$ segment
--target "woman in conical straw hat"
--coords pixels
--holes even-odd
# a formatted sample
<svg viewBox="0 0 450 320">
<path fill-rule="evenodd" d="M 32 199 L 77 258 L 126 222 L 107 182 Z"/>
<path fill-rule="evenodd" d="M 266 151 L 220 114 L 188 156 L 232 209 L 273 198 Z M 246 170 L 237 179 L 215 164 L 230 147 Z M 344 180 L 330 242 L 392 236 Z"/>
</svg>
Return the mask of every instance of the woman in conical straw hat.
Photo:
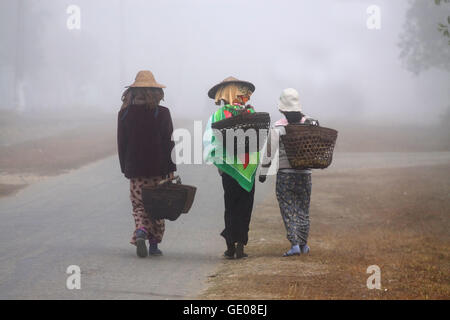
<svg viewBox="0 0 450 320">
<path fill-rule="evenodd" d="M 284 253 L 285 257 L 309 253 L 310 248 L 307 244 L 310 226 L 309 213 L 311 190 L 312 186 L 310 169 L 303 170 L 293 169 L 290 164 L 283 144 L 281 140 L 281 136 L 286 134 L 285 126 L 289 124 L 299 124 L 319 125 L 319 122 L 308 117 L 303 114 L 297 90 L 289 88 L 282 91 L 277 109 L 285 116 L 274 124 L 267 141 L 266 152 L 263 152 L 262 162 L 262 166 L 259 178 L 259 182 L 265 182 L 268 168 L 272 165 L 273 160 L 272 155 L 277 154 L 276 150 L 278 149 L 278 168 L 276 184 L 276 193 L 279 204 L 281 215 L 283 219 L 287 233 L 287 237 L 291 244 L 291 249 Z"/>
<path fill-rule="evenodd" d="M 176 167 L 171 158 L 171 152 L 174 146 L 172 139 L 173 125 L 169 109 L 160 105 L 160 101 L 164 98 L 164 85 L 158 83 L 150 71 L 140 71 L 137 75 L 134 83 L 127 87 L 122 96 L 122 106 L 118 116 L 118 149 L 121 171 L 130 181 L 130 195 L 135 225 L 135 229 L 130 243 L 136 246 L 138 257 L 145 257 L 149 255 L 162 255 L 158 245 L 162 240 L 165 228 L 164 219 L 158 220 L 150 219 L 144 209 L 141 188 L 145 186 L 154 186 L 167 177 L 173 177 Z M 147 239 L 150 243 L 147 251 Z"/>
<path fill-rule="evenodd" d="M 235 258 L 239 259 L 247 256 L 244 252 L 244 247 L 248 241 L 248 234 L 255 193 L 255 176 L 259 158 L 258 152 L 230 156 L 218 142 L 211 129 L 212 123 L 234 116 L 242 112 L 254 113 L 254 107 L 246 105 L 255 89 L 254 85 L 247 81 L 239 80 L 233 77 L 229 77 L 210 89 L 208 95 L 219 107 L 210 118 L 204 136 L 204 150 L 206 162 L 212 163 L 218 168 L 222 178 L 222 183 L 224 190 L 225 212 L 224 216 L 225 228 L 221 234 L 225 239 L 227 248 L 224 254 L 226 258 L 231 259 Z"/>
</svg>

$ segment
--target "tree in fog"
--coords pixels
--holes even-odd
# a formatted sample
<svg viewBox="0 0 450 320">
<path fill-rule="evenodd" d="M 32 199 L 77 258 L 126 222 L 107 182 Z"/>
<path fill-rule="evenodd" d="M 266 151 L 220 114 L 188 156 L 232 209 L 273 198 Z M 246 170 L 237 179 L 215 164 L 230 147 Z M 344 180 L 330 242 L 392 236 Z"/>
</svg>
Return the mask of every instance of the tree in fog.
<svg viewBox="0 0 450 320">
<path fill-rule="evenodd" d="M 25 73 L 24 66 L 24 56 L 26 48 L 25 47 L 25 33 L 24 28 L 25 18 L 23 13 L 25 8 L 24 0 L 20 0 L 17 2 L 16 21 L 16 26 L 15 30 L 16 34 L 15 41 L 16 41 L 15 48 L 15 58 L 14 67 L 15 71 L 14 78 L 13 82 L 15 86 L 15 90 L 14 99 L 13 103 L 16 109 L 23 110 L 25 101 L 23 101 L 23 86 L 22 88 Z"/>
<path fill-rule="evenodd" d="M 407 69 L 416 74 L 420 73 L 434 67 L 443 70 L 450 71 L 450 37 L 448 28 L 450 23 L 450 18 L 448 15 L 450 8 L 450 0 L 436 0 L 432 1 L 416 0 L 412 0 L 411 5 L 406 14 L 406 19 L 403 32 L 400 37 L 400 44 L 401 52 L 400 56 L 404 63 Z"/>
<path fill-rule="evenodd" d="M 439 27 L 438 28 L 441 33 L 446 37 L 450 39 L 450 15 L 448 15 L 446 21 L 442 23 L 439 23 Z M 450 0 L 435 0 L 435 2 L 438 6 L 439 5 L 442 3 L 450 3 Z M 448 40 L 448 44 L 450 45 L 450 40 Z"/>
<path fill-rule="evenodd" d="M 11 78 L 13 86 L 13 92 L 11 101 L 9 101 L 15 110 L 20 111 L 24 111 L 28 108 L 29 102 L 29 92 L 34 90 L 32 74 L 45 70 L 45 66 L 40 62 L 44 55 L 45 48 L 40 40 L 45 32 L 45 25 L 49 15 L 41 9 L 42 5 L 37 2 L 26 0 L 20 0 L 16 2 L 11 2 L 5 5 L 4 9 L 10 11 L 10 17 L 6 17 L 11 22 L 11 36 L 13 40 L 9 43 L 9 47 L 5 50 L 11 51 L 12 55 L 12 59 L 8 59 L 6 63 L 11 65 L 14 71 Z"/>
</svg>

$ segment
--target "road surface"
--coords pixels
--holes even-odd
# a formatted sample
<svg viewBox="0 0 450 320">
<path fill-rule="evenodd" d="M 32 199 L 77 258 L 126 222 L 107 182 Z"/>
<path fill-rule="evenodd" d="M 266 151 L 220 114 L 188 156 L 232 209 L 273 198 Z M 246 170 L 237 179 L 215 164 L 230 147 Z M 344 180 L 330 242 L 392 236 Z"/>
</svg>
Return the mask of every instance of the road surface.
<svg viewBox="0 0 450 320">
<path fill-rule="evenodd" d="M 167 222 L 164 240 L 160 247 L 165 254 L 160 257 L 137 258 L 134 249 L 128 242 L 134 227 L 128 195 L 128 182 L 119 172 L 117 157 L 113 156 L 97 162 L 70 173 L 47 179 L 29 186 L 15 195 L 0 200 L 0 299 L 185 299 L 194 298 L 204 289 L 207 278 L 222 260 L 224 242 L 219 234 L 223 227 L 223 193 L 220 179 L 214 167 L 192 166 L 178 166 L 184 183 L 196 185 L 198 189 L 196 200 L 189 214 L 181 216 L 176 222 Z M 358 168 L 396 167 L 450 163 L 450 153 L 337 153 L 330 171 Z M 81 268 L 81 290 L 70 290 L 66 289 L 66 268 L 74 264 Z M 270 183 L 256 185 L 256 204 L 273 188 L 273 178 Z"/>
<path fill-rule="evenodd" d="M 223 227 L 223 192 L 221 188 L 221 181 L 216 169 L 210 166 L 179 166 L 179 171 L 184 183 L 198 186 L 196 200 L 189 214 L 183 215 L 175 222 L 167 221 L 164 239 L 160 247 L 164 256 L 139 259 L 129 241 L 134 228 L 129 197 L 129 183 L 120 173 L 117 157 L 113 156 L 70 173 L 49 179 L 32 185 L 13 196 L 0 199 L 0 299 L 175 299 L 194 298 L 205 286 L 205 280 L 221 260 L 225 245 L 219 234 Z M 71 264 L 81 267 L 81 290 L 70 290 L 66 289 L 67 269 Z M 258 200 L 268 185 L 260 185 Z"/>
</svg>

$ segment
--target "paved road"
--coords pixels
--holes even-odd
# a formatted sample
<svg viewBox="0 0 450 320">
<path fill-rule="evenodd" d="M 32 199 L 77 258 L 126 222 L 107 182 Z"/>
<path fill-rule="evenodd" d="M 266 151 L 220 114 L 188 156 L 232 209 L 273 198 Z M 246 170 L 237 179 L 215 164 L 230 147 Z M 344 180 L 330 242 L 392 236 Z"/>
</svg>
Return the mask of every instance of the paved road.
<svg viewBox="0 0 450 320">
<path fill-rule="evenodd" d="M 214 167 L 190 166 L 180 166 L 180 173 L 184 183 L 198 186 L 198 194 L 191 212 L 175 222 L 168 222 L 164 241 L 161 247 L 165 256 L 142 259 L 136 258 L 134 249 L 128 243 L 133 227 L 127 182 L 119 172 L 117 157 L 110 157 L 76 171 L 34 184 L 15 195 L 0 200 L 0 299 L 181 299 L 194 297 L 204 288 L 207 275 L 213 272 L 220 261 L 224 247 L 223 240 L 218 236 L 223 226 L 223 204 L 220 180 Z M 330 170 L 357 168 L 393 167 L 450 163 L 450 152 L 410 154 L 401 153 L 337 154 Z M 67 290 L 66 285 L 66 268 L 70 265 L 79 265 L 82 271 L 81 290 Z M 257 202 L 261 201 L 274 184 L 257 185 Z"/>
<path fill-rule="evenodd" d="M 179 299 L 195 297 L 204 286 L 207 277 L 222 259 L 224 244 L 219 234 L 223 227 L 223 194 L 220 178 L 213 166 L 180 166 L 179 171 L 184 183 L 198 186 L 197 197 L 190 213 L 182 216 L 176 222 L 167 222 L 164 240 L 161 246 L 165 256 L 140 259 L 135 256 L 135 249 L 128 242 L 134 227 L 128 195 L 128 181 L 120 174 L 116 157 L 111 157 L 76 171 L 34 184 L 15 195 L 0 200 L 0 299 L 20 298 L 31 299 Z M 78 265 L 82 269 L 81 290 L 66 290 L 66 268 L 70 265 Z M 259 200 L 270 185 L 259 185 Z"/>
</svg>

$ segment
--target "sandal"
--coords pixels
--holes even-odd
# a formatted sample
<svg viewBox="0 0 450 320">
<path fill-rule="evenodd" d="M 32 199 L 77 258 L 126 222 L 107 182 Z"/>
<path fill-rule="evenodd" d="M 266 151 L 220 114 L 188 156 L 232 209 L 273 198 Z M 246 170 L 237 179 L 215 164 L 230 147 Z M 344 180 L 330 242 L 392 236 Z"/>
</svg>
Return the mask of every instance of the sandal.
<svg viewBox="0 0 450 320">
<path fill-rule="evenodd" d="M 224 257 L 227 259 L 234 259 L 234 257 L 236 250 L 235 243 L 227 242 L 227 249 L 224 253 Z"/>
<path fill-rule="evenodd" d="M 248 257 L 248 255 L 244 253 L 244 245 L 242 243 L 238 243 L 236 249 L 236 259 L 239 259 Z"/>
<path fill-rule="evenodd" d="M 295 256 L 299 256 L 302 252 L 300 247 L 298 246 L 300 245 L 293 245 L 290 250 L 284 253 L 283 256 L 284 257 Z"/>
<path fill-rule="evenodd" d="M 158 244 L 150 243 L 149 248 L 149 255 L 156 256 L 161 256 L 163 254 L 162 251 L 158 248 Z"/>
<path fill-rule="evenodd" d="M 289 252 L 285 252 L 283 255 L 283 257 L 296 256 L 300 256 L 300 253 L 298 252 L 294 252 L 292 253 L 288 251 Z"/>
<path fill-rule="evenodd" d="M 226 250 L 224 253 L 224 257 L 227 259 L 234 259 L 234 251 Z"/>
<path fill-rule="evenodd" d="M 144 258 L 148 256 L 147 246 L 146 245 L 146 241 L 147 235 L 145 231 L 139 229 L 139 230 L 136 231 L 136 253 L 138 257 Z"/>
</svg>

